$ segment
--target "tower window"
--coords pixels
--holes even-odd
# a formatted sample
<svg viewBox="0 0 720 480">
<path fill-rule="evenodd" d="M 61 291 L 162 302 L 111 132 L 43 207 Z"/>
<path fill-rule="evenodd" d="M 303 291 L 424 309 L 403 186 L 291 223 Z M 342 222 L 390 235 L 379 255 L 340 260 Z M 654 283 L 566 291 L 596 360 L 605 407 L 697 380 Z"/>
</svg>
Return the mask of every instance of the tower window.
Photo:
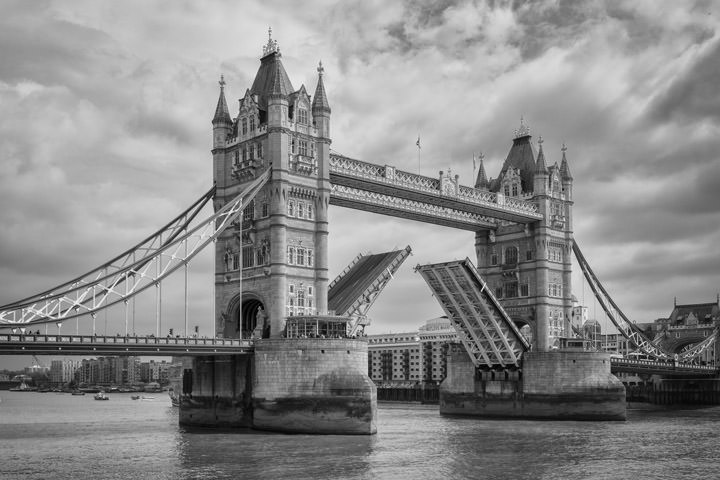
<svg viewBox="0 0 720 480">
<path fill-rule="evenodd" d="M 294 201 L 290 201 L 288 205 L 288 216 L 295 216 L 295 203 Z"/>
<path fill-rule="evenodd" d="M 308 124 L 308 119 L 307 110 L 305 109 L 300 108 L 299 110 L 298 108 L 298 122 L 302 124 Z"/>
<path fill-rule="evenodd" d="M 305 260 L 304 249 L 300 248 L 298 248 L 297 251 L 297 264 L 302 266 L 305 264 Z"/>
<path fill-rule="evenodd" d="M 260 159 L 264 158 L 263 157 L 263 147 L 262 143 L 258 143 L 257 146 L 257 157 Z"/>
<path fill-rule="evenodd" d="M 505 185 L 504 188 L 504 192 L 505 196 L 510 196 L 510 189 L 509 185 Z"/>
<path fill-rule="evenodd" d="M 249 119 L 249 128 L 250 132 L 253 132 L 255 129 L 255 117 L 253 116 L 252 115 Z"/>
<path fill-rule="evenodd" d="M 242 260 L 243 268 L 250 268 L 254 266 L 254 249 L 252 245 L 242 247 Z"/>
<path fill-rule="evenodd" d="M 512 195 L 514 196 L 518 196 L 518 186 L 516 183 L 512 185 Z"/>
<path fill-rule="evenodd" d="M 267 217 L 269 214 L 269 207 L 268 203 L 263 203 L 262 206 L 262 217 Z"/>
<path fill-rule="evenodd" d="M 313 206 L 310 204 L 308 204 L 307 207 L 307 219 L 313 220 Z"/>
<path fill-rule="evenodd" d="M 307 156 L 307 141 L 305 140 L 300 140 L 299 143 L 299 154 L 303 156 Z"/>
<path fill-rule="evenodd" d="M 289 246 L 288 249 L 288 264 L 293 265 L 295 262 L 295 248 Z"/>
<path fill-rule="evenodd" d="M 517 247 L 512 246 L 505 249 L 505 263 L 508 264 L 516 264 L 518 260 L 518 251 Z"/>
<path fill-rule="evenodd" d="M 304 218 L 305 204 L 302 202 L 298 202 L 297 210 L 297 214 L 298 218 Z"/>
<path fill-rule="evenodd" d="M 308 249 L 306 253 L 307 253 L 307 265 L 308 267 L 312 267 L 313 265 L 313 251 Z"/>
<path fill-rule="evenodd" d="M 247 134 L 247 120 L 246 118 L 242 118 L 241 122 L 242 128 L 242 134 L 245 135 Z"/>
</svg>

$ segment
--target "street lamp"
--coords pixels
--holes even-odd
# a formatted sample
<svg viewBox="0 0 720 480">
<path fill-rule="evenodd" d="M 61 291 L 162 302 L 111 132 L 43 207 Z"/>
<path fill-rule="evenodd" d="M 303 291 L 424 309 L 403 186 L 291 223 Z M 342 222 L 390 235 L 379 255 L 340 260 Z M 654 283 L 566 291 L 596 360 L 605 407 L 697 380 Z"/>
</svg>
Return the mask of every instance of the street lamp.
<svg viewBox="0 0 720 480">
<path fill-rule="evenodd" d="M 56 322 L 56 324 L 58 328 L 58 336 L 60 335 L 61 327 L 62 326 L 62 322 Z"/>
</svg>

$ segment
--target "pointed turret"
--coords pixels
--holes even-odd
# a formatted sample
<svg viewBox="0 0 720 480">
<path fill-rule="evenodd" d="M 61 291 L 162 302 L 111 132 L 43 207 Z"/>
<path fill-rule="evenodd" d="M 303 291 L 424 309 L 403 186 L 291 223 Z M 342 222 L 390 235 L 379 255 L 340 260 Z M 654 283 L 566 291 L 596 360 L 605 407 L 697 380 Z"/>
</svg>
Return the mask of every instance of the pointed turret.
<svg viewBox="0 0 720 480">
<path fill-rule="evenodd" d="M 325 138 L 329 138 L 330 134 L 329 129 L 331 110 L 327 98 L 323 81 L 324 69 L 320 60 L 317 70 L 318 74 L 318 81 L 312 105 L 312 112 L 314 123 L 320 135 Z"/>
<path fill-rule="evenodd" d="M 220 88 L 220 92 L 214 116 L 212 121 L 213 125 L 217 125 L 223 123 L 232 124 L 232 121 L 227 103 L 224 92 L 224 87 L 226 83 L 222 74 L 219 82 Z"/>
<path fill-rule="evenodd" d="M 534 177 L 533 181 L 534 187 L 534 193 L 537 195 L 543 195 L 547 193 L 548 189 L 548 184 L 549 172 L 546 166 L 545 158 L 542 146 L 543 141 L 541 136 L 538 139 L 538 152 L 537 159 L 534 171 Z"/>
<path fill-rule="evenodd" d="M 225 97 L 224 90 L 225 82 L 222 74 L 219 82 L 220 88 L 220 93 L 214 116 L 212 121 L 213 129 L 213 149 L 216 149 L 224 145 L 227 137 L 232 132 L 233 124 Z"/>
<path fill-rule="evenodd" d="M 317 69 L 318 73 L 318 81 L 313 100 L 312 107 L 313 116 L 322 112 L 331 113 L 331 111 L 325 90 L 323 79 L 324 69 L 321 60 Z"/>
<path fill-rule="evenodd" d="M 535 169 L 535 174 L 547 174 L 548 172 L 546 165 L 542 144 L 543 142 L 542 137 L 538 137 L 538 142 L 539 150 L 538 154 Z"/>
<path fill-rule="evenodd" d="M 561 149 L 562 153 L 562 159 L 560 169 L 561 177 L 563 181 L 568 180 L 574 180 L 570 172 L 568 164 L 566 157 L 566 153 L 567 149 L 566 145 L 564 143 Z"/>
<path fill-rule="evenodd" d="M 487 177 L 484 166 L 484 155 L 481 153 L 479 156 L 480 164 L 478 173 L 476 178 L 475 187 L 477 189 L 487 190 L 489 188 L 490 184 Z"/>
</svg>

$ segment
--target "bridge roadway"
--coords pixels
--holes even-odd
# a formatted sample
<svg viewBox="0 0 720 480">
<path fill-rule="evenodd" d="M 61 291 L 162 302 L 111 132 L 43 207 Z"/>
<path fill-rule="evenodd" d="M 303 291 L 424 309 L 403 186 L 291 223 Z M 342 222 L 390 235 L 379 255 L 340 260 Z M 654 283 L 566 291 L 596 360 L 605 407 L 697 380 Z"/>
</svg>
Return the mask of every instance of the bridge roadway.
<svg viewBox="0 0 720 480">
<path fill-rule="evenodd" d="M 617 358 L 611 358 L 611 373 L 621 373 L 676 376 L 680 375 L 685 376 L 694 376 L 713 377 L 718 375 L 718 367 L 709 365 L 700 365 L 669 361 L 665 362 L 659 361 L 639 359 Z"/>
<path fill-rule="evenodd" d="M 109 355 L 184 356 L 225 355 L 248 353 L 253 351 L 252 341 L 248 339 L 237 339 L 186 337 L 124 336 L 90 335 L 4 334 L 0 334 L 0 355 L 34 354 L 39 355 Z"/>
</svg>

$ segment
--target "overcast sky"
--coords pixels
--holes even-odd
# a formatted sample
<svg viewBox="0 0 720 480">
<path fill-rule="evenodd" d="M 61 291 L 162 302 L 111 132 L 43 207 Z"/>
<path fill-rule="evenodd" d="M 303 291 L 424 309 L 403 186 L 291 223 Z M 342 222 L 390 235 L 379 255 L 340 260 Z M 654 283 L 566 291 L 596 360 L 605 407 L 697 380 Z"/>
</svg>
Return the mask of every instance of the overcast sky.
<svg viewBox="0 0 720 480">
<path fill-rule="evenodd" d="M 309 2 L 75 1 L 71 2 L 4 0 L 0 24 L 0 303 L 6 303 L 52 286 L 91 269 L 143 239 L 189 205 L 212 185 L 211 120 L 217 100 L 219 75 L 224 73 L 231 114 L 237 114 L 237 101 L 251 85 L 271 25 L 293 86 L 314 92 L 319 59 L 325 67 L 325 85 L 332 111 L 332 149 L 351 157 L 411 171 L 418 170 L 417 135 L 421 136 L 420 172 L 431 177 L 451 167 L 464 184 L 472 184 L 472 154 L 484 152 L 488 176 L 497 176 L 522 115 L 535 139 L 542 134 L 548 164 L 558 161 L 564 141 L 574 182 L 575 237 L 599 277 L 630 318 L 642 323 L 670 314 L 675 296 L 679 303 L 713 302 L 720 287 L 720 104 L 717 83 L 720 73 L 720 11 L 717 2 L 646 1 L 444 2 Z M 330 261 L 332 278 L 360 252 L 379 252 L 411 244 L 414 252 L 371 311 L 374 322 L 368 333 L 409 331 L 441 312 L 413 265 L 473 257 L 473 234 L 332 207 Z M 210 335 L 211 255 L 205 254 L 191 268 L 191 322 Z M 181 314 L 182 291 L 168 288 L 163 314 L 176 318 Z M 153 306 L 137 320 L 137 331 L 155 331 Z M 574 295 L 600 313 L 576 274 Z M 111 324 L 108 333 L 125 330 Z"/>
</svg>

